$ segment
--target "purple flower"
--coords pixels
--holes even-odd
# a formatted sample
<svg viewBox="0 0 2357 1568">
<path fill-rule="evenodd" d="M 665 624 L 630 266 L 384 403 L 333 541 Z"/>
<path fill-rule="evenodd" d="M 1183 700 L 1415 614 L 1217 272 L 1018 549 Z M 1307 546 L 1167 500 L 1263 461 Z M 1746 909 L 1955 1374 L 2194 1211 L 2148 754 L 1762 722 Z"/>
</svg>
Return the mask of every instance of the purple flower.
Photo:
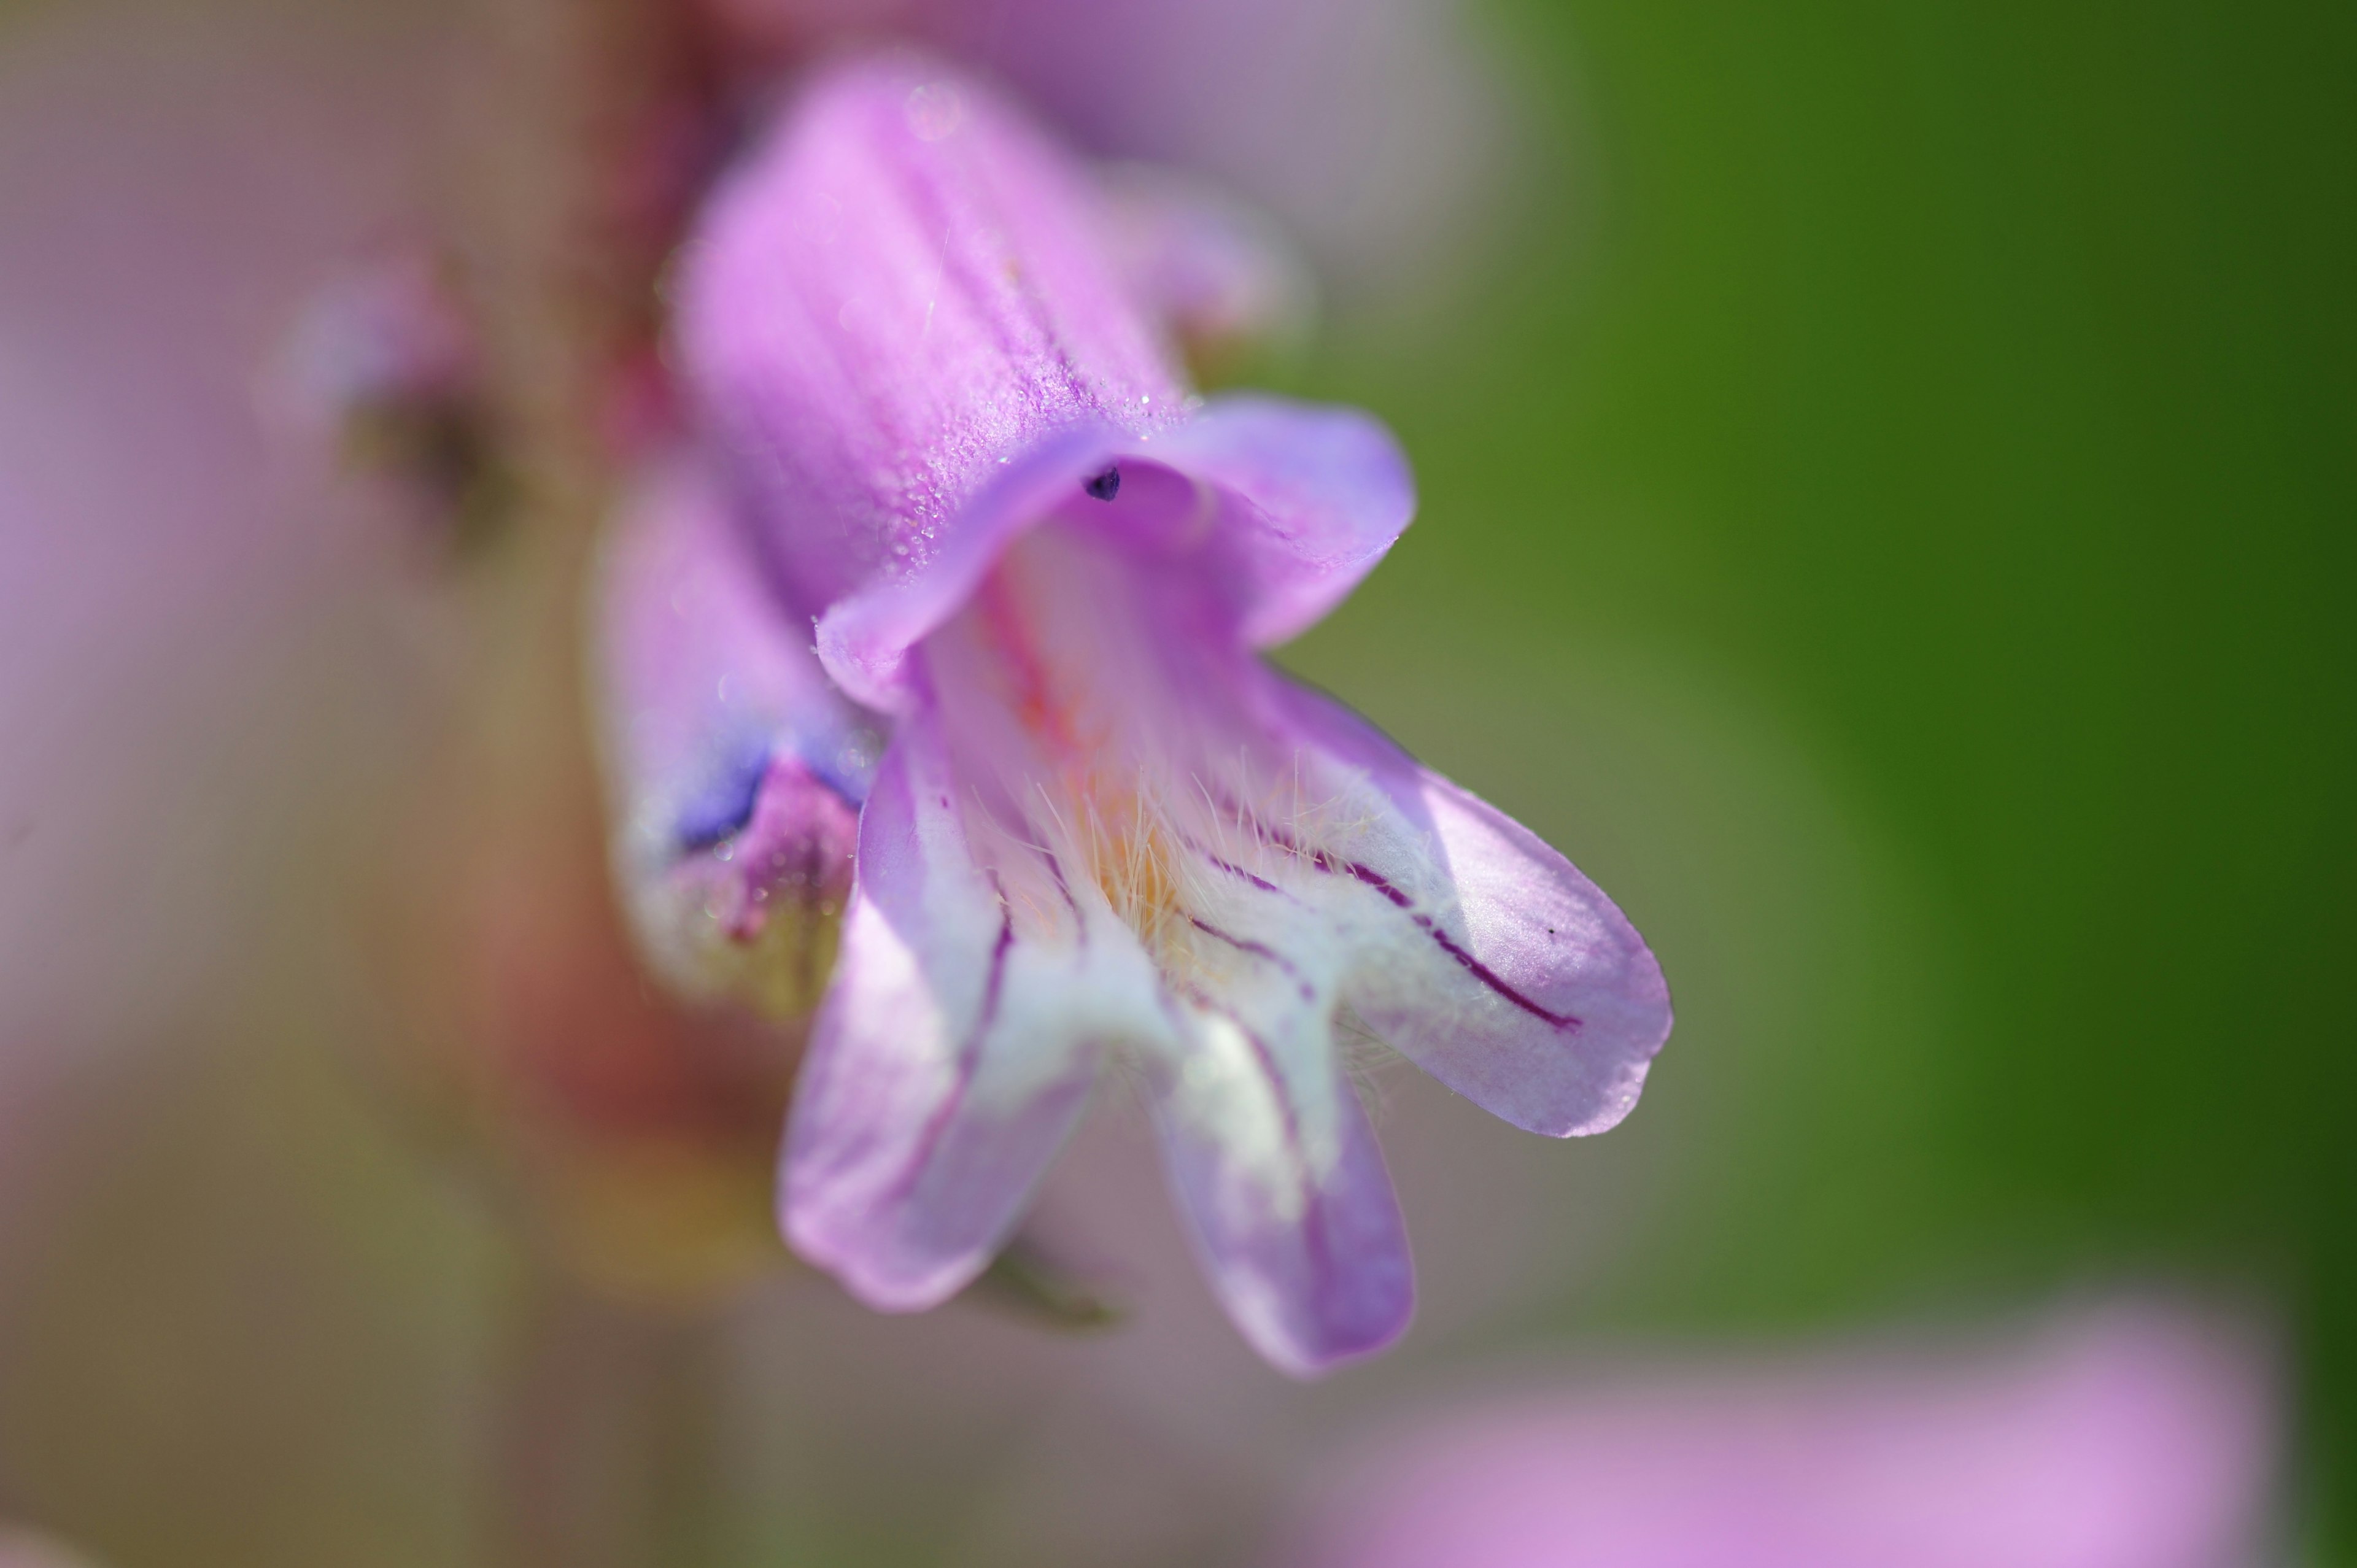
<svg viewBox="0 0 2357 1568">
<path fill-rule="evenodd" d="M 1445 0 L 701 0 L 699 7 L 729 54 L 805 59 L 854 39 L 905 38 L 972 64 L 1009 85 L 1092 154 L 1195 169 L 1285 220 L 1344 298 L 1379 296 L 1395 310 L 1448 273 L 1447 262 L 1483 231 L 1514 142 L 1512 82 L 1492 68 L 1475 27 Z"/>
<path fill-rule="evenodd" d="M 771 716 L 749 755 L 719 711 L 662 746 L 647 777 L 671 777 L 672 814 L 640 834 L 677 858 L 631 874 L 634 904 L 759 834 L 773 789 L 865 793 L 840 955 L 796 1093 L 784 1155 L 781 1220 L 795 1247 L 879 1308 L 930 1307 L 968 1283 L 1001 1246 L 1098 1079 L 1117 1064 L 1144 1086 L 1173 1183 L 1229 1313 L 1271 1361 L 1304 1375 L 1385 1345 L 1405 1328 L 1414 1295 L 1403 1224 L 1341 1047 L 1370 1033 L 1501 1117 L 1553 1136 L 1604 1131 L 1628 1112 L 1671 1022 L 1660 969 L 1621 914 L 1559 854 L 1414 761 L 1353 714 L 1273 673 L 1255 651 L 1314 623 L 1378 563 L 1413 512 L 1411 478 L 1389 435 L 1364 414 L 1255 397 L 1194 398 L 1111 261 L 1105 213 L 1080 169 L 988 91 L 910 58 L 843 65 L 812 81 L 774 134 L 717 192 L 685 254 L 678 349 L 746 537 L 709 529 L 708 548 L 748 553 L 710 577 L 761 584 L 776 629 L 759 631 L 743 589 L 727 612 L 673 621 L 677 662 L 803 691 L 808 719 Z M 814 763 L 849 730 L 795 662 L 805 616 L 834 685 L 892 728 L 872 781 Z M 690 942 L 730 941 L 724 899 Z"/>
<path fill-rule="evenodd" d="M 773 1020 L 806 1019 L 817 1002 L 833 960 L 836 924 L 849 889 L 857 813 L 880 747 L 872 726 L 832 689 L 798 628 L 776 609 L 755 556 L 722 497 L 696 466 L 675 463 L 643 480 L 609 532 L 599 574 L 609 776 L 619 783 L 626 809 L 616 855 L 640 943 L 658 972 L 690 998 L 743 997 Z"/>
<path fill-rule="evenodd" d="M 2275 1437 L 2271 1380 L 2250 1345 L 2167 1307 L 2133 1304 L 2064 1320 L 2018 1344 L 1943 1356 L 1856 1354 L 1818 1368 L 1684 1373 L 1576 1391 L 1528 1392 L 1429 1413 L 1371 1444 L 1313 1509 L 1278 1563 L 1317 1568 L 2234 1568 L 2261 1562 Z"/>
</svg>

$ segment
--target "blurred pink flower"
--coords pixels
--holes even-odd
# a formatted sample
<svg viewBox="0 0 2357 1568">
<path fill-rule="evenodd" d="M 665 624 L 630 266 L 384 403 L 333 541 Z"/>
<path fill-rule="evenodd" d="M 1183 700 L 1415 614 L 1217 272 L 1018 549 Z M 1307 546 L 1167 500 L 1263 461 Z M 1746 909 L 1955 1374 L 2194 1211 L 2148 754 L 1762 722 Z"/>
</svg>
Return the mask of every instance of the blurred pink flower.
<svg viewBox="0 0 2357 1568">
<path fill-rule="evenodd" d="M 840 958 L 793 1100 L 780 1203 L 790 1240 L 876 1306 L 915 1310 L 954 1294 L 999 1251 L 1106 1068 L 1119 1063 L 1146 1084 L 1170 1176 L 1229 1313 L 1265 1357 L 1302 1375 L 1383 1347 L 1405 1328 L 1413 1296 L 1403 1224 L 1341 1051 L 1353 1030 L 1378 1035 L 1448 1085 L 1515 1124 L 1556 1136 L 1605 1131 L 1630 1110 L 1671 1021 L 1660 969 L 1621 914 L 1558 853 L 1412 760 L 1354 715 L 1274 674 L 1255 652 L 1313 624 L 1379 563 L 1413 512 L 1412 480 L 1387 432 L 1366 415 L 1243 395 L 1206 403 L 1189 392 L 1113 263 L 1101 201 L 1082 170 L 980 85 L 909 57 L 831 68 L 715 198 L 686 253 L 679 328 L 683 367 L 726 473 L 723 489 L 672 496 L 673 563 L 727 551 L 700 574 L 646 571 L 610 588 L 621 792 L 630 813 L 621 861 L 656 953 L 727 953 L 770 928 L 749 907 L 834 897 L 852 800 L 864 795 Z M 858 723 L 825 680 L 893 728 L 871 779 Z M 704 510 L 735 496 L 752 550 Z M 815 617 L 816 661 L 793 628 Z"/>
<path fill-rule="evenodd" d="M 1372 1444 L 1324 1495 L 1281 1561 L 1288 1568 L 2249 1568 L 2263 1561 L 2276 1436 L 2273 1392 L 2265 1361 L 2247 1340 L 2164 1307 L 2140 1304 L 2066 1318 L 2017 1343 L 1938 1354 L 1859 1354 L 1810 1367 L 1691 1371 L 1506 1397 L 1431 1412 Z"/>
<path fill-rule="evenodd" d="M 1265 207 L 1307 243 L 1326 277 L 1400 306 L 1477 228 L 1487 197 L 1499 187 L 1507 139 L 1502 85 L 1450 0 L 702 0 L 723 31 L 745 44 L 796 54 L 847 39 L 910 38 L 998 77 L 1092 153 L 1192 169 Z"/>
</svg>

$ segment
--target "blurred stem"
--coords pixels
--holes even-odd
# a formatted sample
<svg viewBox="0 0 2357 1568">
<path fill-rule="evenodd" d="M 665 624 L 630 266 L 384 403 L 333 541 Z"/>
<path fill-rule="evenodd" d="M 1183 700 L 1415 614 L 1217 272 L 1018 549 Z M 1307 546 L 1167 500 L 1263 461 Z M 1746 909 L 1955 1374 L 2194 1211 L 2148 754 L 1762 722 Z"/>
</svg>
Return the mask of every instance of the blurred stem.
<svg viewBox="0 0 2357 1568">
<path fill-rule="evenodd" d="M 453 133 L 447 235 L 479 338 L 500 472 L 512 483 L 511 521 L 577 548 L 604 508 L 632 379 L 651 359 L 658 323 L 654 281 L 695 193 L 694 131 L 707 105 L 694 8 L 659 0 L 475 0 Z M 716 1555 L 720 1348 L 715 1318 L 634 1306 L 590 1293 L 536 1255 L 523 1265 L 507 1332 L 497 1398 L 494 1562 L 505 1568 L 705 1568 Z M 544 570 L 540 582 L 572 603 L 576 574 Z"/>
<path fill-rule="evenodd" d="M 636 1308 L 587 1293 L 544 1263 L 535 1263 L 521 1285 L 505 1349 L 499 1420 L 493 1561 L 504 1568 L 706 1568 L 718 1560 L 721 1353 L 716 1322 L 707 1315 L 671 1315 Z"/>
<path fill-rule="evenodd" d="M 716 1321 L 702 1315 L 670 1324 L 662 1342 L 648 1428 L 654 1445 L 650 1470 L 650 1511 L 656 1554 L 648 1560 L 672 1568 L 705 1568 L 718 1562 L 723 1489 L 722 1348 Z"/>
</svg>

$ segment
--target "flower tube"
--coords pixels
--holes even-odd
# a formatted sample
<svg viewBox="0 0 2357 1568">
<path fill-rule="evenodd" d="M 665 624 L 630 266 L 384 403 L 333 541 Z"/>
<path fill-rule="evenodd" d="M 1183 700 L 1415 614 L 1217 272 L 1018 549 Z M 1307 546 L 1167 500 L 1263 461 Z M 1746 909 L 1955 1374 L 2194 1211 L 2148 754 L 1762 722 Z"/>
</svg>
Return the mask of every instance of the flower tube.
<svg viewBox="0 0 2357 1568">
<path fill-rule="evenodd" d="M 1506 1121 L 1558 1137 L 1606 1130 L 1631 1109 L 1671 1020 L 1662 972 L 1621 913 L 1558 853 L 1412 759 L 1360 718 L 1269 670 L 1257 651 L 1313 624 L 1379 562 L 1414 512 L 1411 476 L 1389 434 L 1367 415 L 1256 396 L 1195 398 L 1115 267 L 1099 196 L 1078 166 L 991 93 L 919 58 L 893 56 L 841 64 L 817 78 L 713 199 L 683 256 L 677 351 L 758 578 L 781 627 L 813 625 L 817 660 L 840 693 L 891 726 L 861 811 L 840 953 L 797 1090 L 783 1155 L 780 1218 L 791 1244 L 878 1308 L 917 1310 L 952 1295 L 988 1263 L 1109 1066 L 1145 1084 L 1169 1176 L 1222 1301 L 1250 1341 L 1275 1365 L 1303 1376 L 1390 1343 L 1411 1316 L 1413 1288 L 1404 1227 L 1366 1116 L 1346 1076 L 1339 1041 L 1367 1032 Z M 681 801 L 725 789 L 726 768 L 707 760 L 675 787 Z M 670 830 L 681 854 L 700 853 L 683 816 Z"/>
</svg>

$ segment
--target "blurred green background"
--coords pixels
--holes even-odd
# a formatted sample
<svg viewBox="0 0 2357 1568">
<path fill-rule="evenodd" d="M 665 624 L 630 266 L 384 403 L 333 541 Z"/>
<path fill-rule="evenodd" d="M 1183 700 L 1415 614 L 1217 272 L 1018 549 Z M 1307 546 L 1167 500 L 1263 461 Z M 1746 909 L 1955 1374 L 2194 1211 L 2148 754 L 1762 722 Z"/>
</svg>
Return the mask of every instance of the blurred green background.
<svg viewBox="0 0 2357 1568">
<path fill-rule="evenodd" d="M 1707 1104 L 1710 1126 L 1651 1256 L 1562 1308 L 1580 1321 L 1738 1328 L 1861 1318 L 1922 1302 L 2158 1275 L 2259 1293 L 2288 1318 L 2321 1561 L 2357 1561 L 2357 1032 L 2352 1027 L 2352 501 L 2357 501 L 2357 8 L 2311 4 L 2043 5 L 1799 0 L 1773 6 L 1580 3 L 1496 5 L 1488 16 L 1544 114 L 1543 146 L 1512 183 L 1502 275 L 1420 349 L 1334 347 L 1308 383 L 1382 409 L 1402 430 L 1426 488 L 1421 522 L 1365 591 L 1289 657 L 1391 725 L 1420 754 L 1529 819 L 1617 894 L 1666 960 L 1682 1022 L 1632 1130 L 1671 1101 Z"/>
</svg>

